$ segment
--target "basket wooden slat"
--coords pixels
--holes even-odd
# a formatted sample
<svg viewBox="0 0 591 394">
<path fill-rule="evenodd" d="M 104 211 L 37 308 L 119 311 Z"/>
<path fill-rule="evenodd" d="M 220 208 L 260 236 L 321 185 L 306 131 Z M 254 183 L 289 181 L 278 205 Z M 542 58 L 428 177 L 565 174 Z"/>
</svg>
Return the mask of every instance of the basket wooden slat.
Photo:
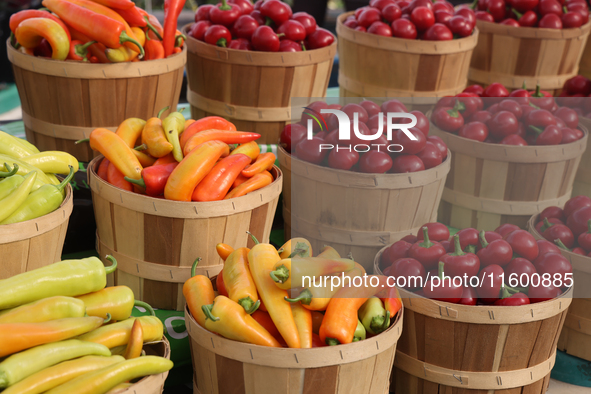
<svg viewBox="0 0 591 394">
<path fill-rule="evenodd" d="M 294 53 L 274 53 L 228 49 L 207 44 L 188 36 L 187 40 L 188 54 L 187 70 L 188 80 L 187 98 L 191 106 L 191 113 L 194 119 L 212 115 L 221 116 L 233 122 L 239 130 L 261 133 L 260 143 L 276 144 L 283 127 L 292 121 L 292 110 L 290 102 L 292 97 L 325 97 L 336 51 L 336 42 L 325 48 Z M 183 30 L 186 34 L 191 26 L 187 25 Z"/>
<path fill-rule="evenodd" d="M 237 248 L 253 244 L 245 231 L 250 231 L 262 242 L 268 241 L 274 216 L 282 186 L 282 175 L 277 167 L 272 170 L 275 180 L 271 185 L 242 197 L 234 199 L 203 203 L 179 202 L 153 198 L 119 189 L 98 178 L 95 170 L 103 158 L 95 158 L 89 166 L 89 182 L 92 192 L 97 230 L 97 249 L 102 258 L 109 253 L 118 260 L 119 269 L 114 273 L 113 284 L 129 286 L 137 297 L 157 308 L 182 310 L 185 302 L 182 292 L 183 283 L 190 278 L 191 267 L 197 256 L 202 258 L 196 273 L 212 277 L 222 269 L 223 262 L 216 253 L 215 245 L 221 241 Z"/>
<path fill-rule="evenodd" d="M 503 223 L 512 223 L 524 228 L 531 215 L 540 212 L 547 207 L 553 205 L 562 206 L 570 198 L 575 175 L 588 140 L 587 128 L 581 127 L 585 134 L 582 139 L 570 144 L 549 146 L 528 146 L 524 147 L 485 143 L 464 138 L 440 130 L 431 123 L 431 133 L 442 138 L 453 154 L 451 161 L 451 169 L 447 179 L 440 206 L 438 220 L 445 224 L 458 228 L 472 227 L 481 230 L 493 230 Z"/>
<path fill-rule="evenodd" d="M 482 306 L 467 306 L 432 300 L 414 295 L 404 290 L 400 290 L 406 314 L 392 376 L 392 389 L 398 393 L 414 394 L 425 393 L 455 393 L 470 394 L 515 393 L 542 394 L 547 390 L 551 370 L 554 365 L 556 354 L 556 345 L 572 299 L 572 288 L 560 297 L 541 303 L 516 307 Z M 381 274 L 379 263 L 385 246 L 374 258 L 374 273 Z"/>
<path fill-rule="evenodd" d="M 71 153 L 80 161 L 87 162 L 97 155 L 85 144 L 76 145 L 75 141 L 86 138 L 94 128 L 103 127 L 114 131 L 123 120 L 132 117 L 147 119 L 154 116 L 164 107 L 176 108 L 181 90 L 187 50 L 165 59 L 141 62 L 133 62 L 114 64 L 91 64 L 79 62 L 59 61 L 31 56 L 21 53 L 8 44 L 8 57 L 11 62 L 21 102 L 27 139 L 41 150 L 59 150 Z"/>
<path fill-rule="evenodd" d="M 591 196 L 591 150 L 588 145 L 586 150 L 582 157 L 578 169 L 576 173 L 573 185 L 573 196 L 580 195 L 584 195 Z M 579 117 L 579 123 L 588 130 L 590 129 L 591 125 L 591 119 Z M 586 144 L 589 145 L 589 139 Z"/>
<path fill-rule="evenodd" d="M 344 20 L 354 12 L 349 12 L 339 16 L 336 29 L 339 40 L 339 84 L 341 97 L 384 97 L 407 98 L 407 102 L 413 104 L 413 99 L 430 98 L 432 104 L 435 97 L 454 95 L 462 91 L 466 87 L 468 70 L 473 50 L 477 43 L 479 34 L 477 28 L 470 37 L 442 42 L 412 40 L 385 37 L 356 31 L 343 25 Z"/>
<path fill-rule="evenodd" d="M 450 168 L 450 158 L 437 167 L 421 172 L 406 174 L 366 174 L 332 169 L 305 162 L 290 155 L 280 146 L 278 152 L 279 160 L 282 170 L 285 174 L 283 215 L 286 225 L 286 234 L 291 237 L 302 236 L 310 241 L 314 250 L 320 250 L 326 244 L 332 245 L 342 256 L 352 253 L 355 259 L 367 269 L 371 271 L 373 258 L 379 249 L 409 234 L 415 234 L 424 223 L 435 221 L 437 217 L 437 209 L 443 190 L 445 180 Z"/>
<path fill-rule="evenodd" d="M 568 259 L 573 268 L 574 286 L 573 300 L 565 320 L 564 327 L 558 342 L 558 349 L 576 357 L 591 361 L 591 258 L 561 249 L 561 254 Z M 527 229 L 537 239 L 544 239 L 542 235 L 534 228 L 539 219 L 539 215 L 533 215 L 528 222 Z"/>
<path fill-rule="evenodd" d="M 310 394 L 314 393 L 333 394 L 355 393 L 366 394 L 383 394 L 388 392 L 389 378 L 394 360 L 397 341 L 401 334 L 403 314 L 399 314 L 396 320 L 389 329 L 377 336 L 351 344 L 309 349 L 271 348 L 243 343 L 229 340 L 210 332 L 198 325 L 187 309 L 185 309 L 185 318 L 190 339 L 194 376 L 194 394 L 221 394 L 231 392 L 237 394 L 288 394 L 297 393 Z"/>
<path fill-rule="evenodd" d="M 67 230 L 69 219 L 73 209 L 73 190 L 69 184 L 66 188 L 66 195 L 60 207 L 55 211 L 39 218 L 19 223 L 4 225 L 0 225 L 0 280 L 4 279 L 60 261 Z"/>
<path fill-rule="evenodd" d="M 520 89 L 525 81 L 527 88 L 534 88 L 538 84 L 545 90 L 553 91 L 561 88 L 566 80 L 576 75 L 579 67 L 579 63 L 591 28 L 591 22 L 579 28 L 555 30 L 550 29 L 515 27 L 477 20 L 477 27 L 480 33 L 478 43 L 473 53 L 469 74 L 469 79 L 474 83 L 488 85 L 494 82 L 498 82 L 510 89 Z"/>
</svg>

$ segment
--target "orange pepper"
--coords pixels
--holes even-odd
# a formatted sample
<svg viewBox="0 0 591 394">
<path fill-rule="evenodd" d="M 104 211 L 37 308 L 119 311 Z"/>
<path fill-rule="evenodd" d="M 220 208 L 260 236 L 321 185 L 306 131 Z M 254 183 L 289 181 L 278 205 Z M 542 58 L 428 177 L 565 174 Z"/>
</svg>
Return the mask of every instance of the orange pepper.
<svg viewBox="0 0 591 394">
<path fill-rule="evenodd" d="M 312 318 L 311 311 L 305 308 L 299 303 L 292 303 L 291 307 L 295 323 L 297 327 L 301 345 L 301 348 L 312 348 L 313 321 Z"/>
<path fill-rule="evenodd" d="M 106 181 L 108 181 L 108 168 L 110 163 L 108 159 L 104 158 L 103 158 L 97 170 L 97 175 L 102 179 Z"/>
<path fill-rule="evenodd" d="M 151 156 L 158 158 L 168 155 L 173 150 L 173 146 L 166 138 L 164 129 L 162 125 L 162 121 L 158 117 L 153 117 L 148 120 L 142 132 L 142 143 L 146 144 L 148 152 Z"/>
<path fill-rule="evenodd" d="M 230 144 L 249 142 L 260 138 L 260 134 L 247 132 L 218 130 L 211 129 L 200 132 L 188 140 L 183 149 L 183 153 L 187 155 L 196 147 L 207 141 L 217 140 L 223 142 Z"/>
<path fill-rule="evenodd" d="M 235 125 L 223 118 L 216 116 L 210 116 L 197 120 L 193 123 L 181 134 L 180 139 L 181 148 L 183 148 L 189 139 L 197 133 L 207 130 L 214 129 L 219 130 L 236 131 Z"/>
<path fill-rule="evenodd" d="M 216 278 L 216 288 L 219 294 L 224 296 L 229 297 L 228 291 L 226 289 L 225 284 L 223 280 L 223 268 L 218 274 Z"/>
<path fill-rule="evenodd" d="M 125 176 L 111 163 L 110 163 L 107 170 L 107 181 L 112 185 L 118 188 L 128 191 L 133 191 L 134 189 L 131 183 L 124 179 Z"/>
<path fill-rule="evenodd" d="M 202 309 L 202 305 L 208 305 L 214 302 L 215 295 L 211 281 L 209 278 L 203 275 L 195 275 L 195 271 L 198 264 L 201 259 L 199 257 L 193 264 L 192 269 L 191 278 L 184 283 L 183 288 L 183 294 L 186 300 L 190 313 L 202 327 L 205 327 L 205 323 L 206 317 Z"/>
<path fill-rule="evenodd" d="M 246 177 L 241 174 L 239 174 L 236 178 L 232 186 L 232 190 L 233 189 L 239 186 L 250 179 L 249 177 Z"/>
<path fill-rule="evenodd" d="M 229 255 L 225 262 L 223 272 L 223 279 L 224 285 L 229 295 L 229 298 L 242 306 L 249 315 L 258 309 L 260 303 L 256 286 L 254 282 L 248 266 L 248 252 L 251 250 L 247 248 L 239 248 Z"/>
<path fill-rule="evenodd" d="M 260 154 L 260 148 L 256 141 L 252 141 L 240 145 L 235 149 L 231 152 L 231 155 L 238 154 L 242 153 L 250 157 L 252 162 L 254 162 Z"/>
<path fill-rule="evenodd" d="M 143 152 L 134 149 L 133 152 L 136 157 L 142 166 L 143 167 L 148 167 L 153 166 L 156 161 L 156 159 L 149 155 Z"/>
<path fill-rule="evenodd" d="M 271 152 L 269 152 L 259 155 L 255 162 L 251 165 L 245 168 L 241 173 L 243 175 L 247 177 L 251 177 L 264 171 L 269 171 L 273 166 L 277 157 Z"/>
<path fill-rule="evenodd" d="M 110 63 L 110 60 L 106 56 L 105 52 L 107 48 L 104 44 L 98 42 L 88 47 L 93 57 L 95 57 L 98 63 Z M 88 42 L 93 41 L 89 37 L 78 31 L 74 29 L 70 26 L 69 28 L 72 38 L 84 42 Z M 91 62 L 93 62 L 92 57 L 91 58 Z"/>
<path fill-rule="evenodd" d="M 229 146 L 223 142 L 217 141 L 208 141 L 197 147 L 188 154 L 184 158 L 175 169 L 170 176 L 165 188 L 164 195 L 166 199 L 180 201 L 190 201 L 195 188 L 211 170 L 219 158 L 229 154 Z"/>
<path fill-rule="evenodd" d="M 397 287 L 389 287 L 387 297 L 381 299 L 384 304 L 384 308 L 390 313 L 390 317 L 393 318 L 400 309 L 402 309 L 402 301 L 399 294 Z"/>
<path fill-rule="evenodd" d="M 142 353 L 143 343 L 143 331 L 142 326 L 140 321 L 136 319 L 133 324 L 131 329 L 129 341 L 123 356 L 127 360 L 140 357 Z"/>
<path fill-rule="evenodd" d="M 324 316 L 320 311 L 311 311 L 312 323 L 313 328 L 312 329 L 314 334 L 318 334 L 319 332 L 320 327 L 322 323 Z"/>
<path fill-rule="evenodd" d="M 234 250 L 232 247 L 226 244 L 222 243 L 218 243 L 217 245 L 216 243 L 216 250 L 221 259 L 225 261 L 227 258 Z"/>
<path fill-rule="evenodd" d="M 153 39 L 148 39 L 150 40 L 146 41 L 145 48 L 146 55 L 145 56 L 145 60 L 149 60 L 164 59 L 164 49 L 161 42 Z"/>
<path fill-rule="evenodd" d="M 123 139 L 126 144 L 131 148 L 133 148 L 136 142 L 141 135 L 143 129 L 147 122 L 138 118 L 128 118 L 121 123 L 116 130 L 116 134 Z"/>
<path fill-rule="evenodd" d="M 229 199 L 239 197 L 251 192 L 262 188 L 271 184 L 274 180 L 272 175 L 267 171 L 261 173 L 254 176 L 234 189 L 229 192 L 224 199 Z"/>
<path fill-rule="evenodd" d="M 31 18 L 21 22 L 14 32 L 17 42 L 25 48 L 32 49 L 38 46 L 44 37 L 52 48 L 52 59 L 57 60 L 65 60 L 68 56 L 70 48 L 70 40 L 68 35 L 59 23 L 51 19 L 45 18 Z"/>
<path fill-rule="evenodd" d="M 221 200 L 226 196 L 238 174 L 250 163 L 250 158 L 245 155 L 241 154 L 226 157 L 219 161 L 201 182 L 196 187 L 192 195 L 192 200 L 201 202 L 210 201 L 217 201 Z"/>
<path fill-rule="evenodd" d="M 287 347 L 287 345 L 283 339 L 279 331 L 273 322 L 273 321 L 268 313 L 259 309 L 250 315 L 269 332 L 282 346 Z"/>
<path fill-rule="evenodd" d="M 142 167 L 132 150 L 121 138 L 112 131 L 102 128 L 97 128 L 92 131 L 89 139 L 91 149 L 98 151 L 110 161 L 123 175 L 133 179 L 140 179 L 141 175 Z"/>
<path fill-rule="evenodd" d="M 192 124 L 196 122 L 194 119 L 188 119 L 185 121 L 184 130 L 185 130 Z"/>
<path fill-rule="evenodd" d="M 172 153 L 167 154 L 167 155 L 157 159 L 153 165 L 155 166 L 160 165 L 170 164 L 174 163 L 178 163 L 174 157 Z"/>
</svg>

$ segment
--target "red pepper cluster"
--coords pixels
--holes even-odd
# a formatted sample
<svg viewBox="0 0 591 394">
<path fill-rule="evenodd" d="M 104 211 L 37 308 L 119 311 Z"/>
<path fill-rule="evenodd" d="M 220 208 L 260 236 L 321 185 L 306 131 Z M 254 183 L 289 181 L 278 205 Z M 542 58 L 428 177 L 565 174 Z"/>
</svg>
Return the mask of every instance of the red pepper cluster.
<svg viewBox="0 0 591 394">
<path fill-rule="evenodd" d="M 557 29 L 577 28 L 587 23 L 589 19 L 589 10 L 585 0 L 475 0 L 474 6 L 476 7 L 476 18 L 488 22 L 494 22 L 510 26 L 519 27 L 533 27 Z"/>
<path fill-rule="evenodd" d="M 568 260 L 560 254 L 560 248 L 546 240 L 535 240 L 531 234 L 512 224 L 505 224 L 492 231 L 479 231 L 473 228 L 462 229 L 451 238 L 448 228 L 440 223 L 426 223 L 416 235 L 409 235 L 385 249 L 381 257 L 380 266 L 384 274 L 396 278 L 396 283 L 407 284 L 403 288 L 431 299 L 467 305 L 488 305 L 513 306 L 545 301 L 557 297 L 568 287 L 554 287 L 555 282 L 545 283 L 540 280 L 545 274 L 556 275 L 560 283 L 569 285 L 568 277 L 572 276 L 572 268 Z M 446 280 L 431 287 L 432 282 L 444 278 L 468 278 L 462 282 Z M 518 283 L 518 286 L 509 287 L 510 282 Z M 478 282 L 469 278 L 478 277 Z M 520 289 L 520 284 L 528 286 Z"/>
<path fill-rule="evenodd" d="M 299 123 L 287 125 L 280 136 L 280 143 L 286 150 L 302 160 L 336 169 L 368 173 L 402 173 L 422 171 L 440 165 L 447 156 L 447 146 L 438 136 L 429 136 L 429 122 L 426 116 L 419 111 L 408 111 L 405 105 L 398 100 L 392 99 L 379 106 L 372 101 L 364 100 L 358 104 L 348 104 L 344 106 L 317 101 L 306 107 L 308 111 L 313 112 L 317 118 L 322 118 L 328 127 L 328 131 L 320 129 L 319 123 L 313 123 L 315 133 L 312 139 L 307 139 L 307 122 L 310 116 L 305 114 Z M 408 129 L 418 140 L 412 140 L 401 130 L 394 130 L 390 142 L 386 136 L 387 113 L 400 112 L 414 114 L 417 120 L 416 126 Z M 328 108 L 340 110 L 347 114 L 351 122 L 351 140 L 339 140 L 339 124 L 335 114 L 320 114 L 320 110 Z M 382 123 L 382 135 L 371 141 L 362 140 L 354 133 L 354 113 L 358 118 L 358 131 L 364 135 L 376 135 Z M 388 147 L 395 144 L 401 145 L 403 149 L 399 153 L 392 150 L 400 150 L 399 146 L 389 150 Z M 396 123 L 408 123 L 406 119 L 396 121 Z M 330 149 L 322 149 L 321 145 L 334 147 Z"/>
<path fill-rule="evenodd" d="M 355 30 L 390 37 L 436 41 L 450 40 L 470 36 L 474 30 L 476 19 L 474 11 L 468 7 L 459 7 L 456 11 L 452 4 L 444 0 L 435 2 L 428 0 L 371 0 L 367 6 L 357 9 L 354 15 L 347 18 L 344 25 Z"/>
<path fill-rule="evenodd" d="M 510 93 L 501 83 L 493 83 L 485 89 L 478 85 L 470 86 L 454 97 L 445 97 L 438 101 L 431 117 L 431 121 L 442 130 L 470 139 L 482 142 L 521 146 L 532 145 L 554 145 L 571 143 L 583 137 L 583 132 L 577 128 L 579 121 L 577 112 L 571 108 L 559 106 L 555 99 L 547 92 L 541 91 L 538 86 L 536 90 L 517 89 Z"/>
<path fill-rule="evenodd" d="M 566 81 L 559 96 L 555 99 L 559 105 L 563 105 L 573 109 L 579 116 L 583 116 L 587 118 L 591 118 L 591 99 L 585 98 L 591 96 L 591 80 L 581 75 L 573 77 Z"/>
<path fill-rule="evenodd" d="M 539 220 L 535 227 L 538 232 L 547 240 L 554 243 L 559 247 L 577 254 L 591 257 L 591 198 L 583 195 L 571 198 L 565 205 L 564 208 L 553 206 L 544 209 L 539 216 Z"/>
<path fill-rule="evenodd" d="M 250 50 L 272 52 L 297 52 L 325 47 L 331 45 L 334 41 L 334 35 L 327 30 L 318 27 L 314 17 L 304 11 L 293 14 L 290 6 L 279 0 L 258 0 L 254 5 L 248 0 L 224 0 L 216 5 L 204 5 L 198 8 L 194 18 L 196 23 L 192 25 L 189 35 L 198 40 L 204 41 L 209 44 L 241 50 Z"/>
</svg>

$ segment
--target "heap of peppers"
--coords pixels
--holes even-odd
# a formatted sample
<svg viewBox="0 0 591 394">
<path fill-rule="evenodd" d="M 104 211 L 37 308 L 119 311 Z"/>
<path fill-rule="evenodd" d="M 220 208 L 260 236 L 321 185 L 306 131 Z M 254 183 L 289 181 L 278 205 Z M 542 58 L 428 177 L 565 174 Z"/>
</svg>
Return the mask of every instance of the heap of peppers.
<svg viewBox="0 0 591 394">
<path fill-rule="evenodd" d="M 23 10 L 12 15 L 10 19 L 11 41 L 13 47 L 27 54 L 59 60 L 66 60 L 96 63 L 116 63 L 133 61 L 162 59 L 181 52 L 184 45 L 185 37 L 177 28 L 177 21 L 186 0 L 164 0 L 165 19 L 162 27 L 158 19 L 128 0 L 44 0 L 42 4 L 45 8 L 38 10 Z"/>
<path fill-rule="evenodd" d="M 355 287 L 342 286 L 331 288 L 330 275 L 343 275 L 351 278 L 365 276 L 365 269 L 351 258 L 341 258 L 334 248 L 327 246 L 316 256 L 312 256 L 312 247 L 306 239 L 294 238 L 278 249 L 269 244 L 262 244 L 252 237 L 256 244 L 252 249 L 244 248 L 235 249 L 225 244 L 217 244 L 216 250 L 225 263 L 216 280 L 217 296 L 210 278 L 202 275 L 193 275 L 199 259 L 194 264 L 192 277 L 184 284 L 183 291 L 189 310 L 199 325 L 228 339 L 269 347 L 309 348 L 351 343 L 385 331 L 403 307 L 396 288 L 385 290 L 386 276 L 377 276 L 379 286 Z M 328 284 L 303 288 L 302 278 L 307 275 L 315 278 L 316 283 L 326 279 Z M 290 299 L 290 290 L 300 293 Z"/>
<path fill-rule="evenodd" d="M 79 167 L 78 162 L 73 156 L 65 152 L 53 151 L 40 152 L 36 147 L 25 141 L 0 131 L 0 225 L 18 223 L 38 218 L 54 211 L 60 207 L 65 197 L 65 188 Z M 55 174 L 66 175 L 62 181 L 58 180 Z"/>
<path fill-rule="evenodd" d="M 3 280 L 0 289 L 0 387 L 3 394 L 32 393 L 105 393 L 130 380 L 171 370 L 173 363 L 164 357 L 146 356 L 143 350 L 144 343 L 162 340 L 163 326 L 149 305 L 135 300 L 132 290 L 124 286 L 106 287 L 106 276 L 116 270 L 117 262 L 111 255 L 106 258 L 113 264 L 106 267 L 96 256 L 79 260 L 66 260 Z M 135 304 L 150 310 L 152 315 L 132 319 L 131 313 Z"/>
<path fill-rule="evenodd" d="M 179 111 L 171 112 L 162 120 L 166 107 L 156 116 L 147 120 L 131 118 L 121 123 L 115 133 L 101 128 L 93 130 L 88 140 L 92 149 L 98 151 L 105 156 L 96 169 L 98 176 L 112 185 L 127 191 L 139 193 L 152 197 L 178 201 L 217 201 L 239 197 L 269 185 L 275 180 L 271 172 L 276 159 L 273 153 L 261 153 L 256 141 L 261 135 L 251 132 L 237 131 L 235 125 L 221 117 L 211 116 L 197 120 L 185 119 Z"/>
</svg>

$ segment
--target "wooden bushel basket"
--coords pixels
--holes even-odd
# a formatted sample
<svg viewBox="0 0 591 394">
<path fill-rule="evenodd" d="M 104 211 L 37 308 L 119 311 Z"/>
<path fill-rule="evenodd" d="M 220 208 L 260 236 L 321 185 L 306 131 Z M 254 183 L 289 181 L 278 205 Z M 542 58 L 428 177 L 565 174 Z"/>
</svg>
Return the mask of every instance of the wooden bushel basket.
<svg viewBox="0 0 591 394">
<path fill-rule="evenodd" d="M 469 66 L 472 52 L 478 41 L 479 33 L 476 28 L 470 37 L 448 41 L 434 41 L 412 40 L 393 37 L 387 37 L 356 31 L 343 25 L 346 18 L 355 12 L 350 12 L 338 16 L 336 31 L 339 39 L 339 84 L 341 97 L 373 97 L 412 98 L 404 101 L 412 104 L 413 99 L 422 104 L 428 104 L 425 99 L 434 104 L 434 98 L 458 94 L 466 87 Z"/>
<path fill-rule="evenodd" d="M 431 134 L 441 137 L 452 153 L 451 170 L 446 182 L 439 211 L 438 220 L 447 225 L 457 228 L 473 227 L 479 230 L 493 230 L 503 223 L 512 223 L 524 229 L 531 215 L 538 213 L 550 205 L 562 206 L 570 198 L 576 172 L 587 144 L 588 136 L 587 130 L 580 126 L 585 134 L 583 138 L 570 144 L 546 146 L 514 146 L 479 142 L 442 131 L 431 123 Z"/>
<path fill-rule="evenodd" d="M 283 199 L 284 203 L 283 216 L 286 224 L 286 237 L 300 236 L 309 240 L 314 251 L 321 250 L 324 245 L 332 245 L 343 257 L 349 253 L 370 272 L 375 254 L 384 246 L 392 243 L 409 234 L 415 234 L 424 223 L 436 221 L 438 207 L 444 187 L 446 177 L 450 169 L 450 156 L 439 166 L 421 172 L 400 174 L 368 174 L 338 170 L 305 162 L 290 155 L 280 146 L 278 152 L 280 166 L 285 175 Z"/>
<path fill-rule="evenodd" d="M 561 88 L 566 80 L 577 75 L 579 65 L 591 27 L 591 21 L 579 28 L 561 29 L 551 29 L 516 27 L 481 21 L 477 19 L 477 27 L 480 33 L 478 44 L 474 50 L 469 73 L 469 80 L 475 83 L 486 85 L 496 82 L 501 83 L 509 89 L 520 89 L 525 81 L 527 89 L 534 89 L 538 83 L 543 90 L 553 91 Z"/>
<path fill-rule="evenodd" d="M 65 151 L 75 156 L 79 161 L 88 162 L 96 155 L 87 144 L 76 145 L 75 141 L 87 138 L 93 129 L 100 127 L 115 131 L 121 122 L 130 117 L 145 119 L 156 116 L 159 110 L 167 106 L 171 108 L 163 114 L 176 109 L 181 90 L 186 59 L 186 48 L 179 54 L 163 59 L 157 60 L 111 64 L 90 64 L 85 62 L 59 61 L 27 55 L 16 50 L 7 42 L 9 60 L 11 61 L 23 111 L 23 118 L 27 139 L 42 151 L 49 150 Z"/>
<path fill-rule="evenodd" d="M 170 371 L 165 372 L 160 374 L 148 376 L 143 378 L 125 390 L 117 391 L 116 394 L 162 394 L 164 389 L 164 385 Z M 171 351 L 170 345 L 166 337 L 162 337 L 162 341 L 150 343 L 146 343 L 144 346 L 144 350 L 146 351 L 146 355 L 151 355 L 163 357 L 170 359 Z"/>
<path fill-rule="evenodd" d="M 398 315 L 395 322 L 385 331 L 377 336 L 349 344 L 308 349 L 273 348 L 249 344 L 226 339 L 201 327 L 190 314 L 189 310 L 185 307 L 185 319 L 189 335 L 193 362 L 194 382 L 193 394 L 220 394 L 224 393 L 243 394 L 343 394 L 347 393 L 370 394 L 387 394 L 397 342 L 401 334 L 404 309 Z"/>
<path fill-rule="evenodd" d="M 568 259 L 572 266 L 575 280 L 572 304 L 570 306 L 558 344 L 558 349 L 564 351 L 569 354 L 586 360 L 591 362 L 591 299 L 582 297 L 590 297 L 591 281 L 591 258 L 561 249 L 561 254 Z M 530 220 L 527 227 L 529 232 L 537 239 L 545 239 L 535 228 L 539 215 L 533 215 Z"/>
<path fill-rule="evenodd" d="M 579 166 L 574 179 L 572 196 L 582 195 L 591 196 L 591 149 L 589 149 L 589 144 L 590 138 L 587 141 L 587 148 L 581 159 Z M 588 130 L 591 128 L 591 119 L 580 116 L 579 119 L 580 124 Z"/>
<path fill-rule="evenodd" d="M 114 274 L 114 284 L 130 286 L 138 299 L 146 302 L 156 308 L 182 311 L 185 304 L 182 289 L 184 282 L 190 278 L 191 267 L 196 258 L 202 258 L 196 272 L 209 277 L 217 275 L 223 267 L 223 262 L 216 253 L 215 244 L 222 242 L 237 248 L 254 245 L 245 231 L 251 231 L 260 242 L 268 242 L 272 224 L 282 186 L 282 173 L 276 166 L 271 171 L 275 179 L 271 185 L 238 198 L 212 202 L 180 202 L 154 198 L 122 190 L 109 184 L 97 176 L 96 172 L 102 156 L 93 160 L 87 167 L 97 227 L 97 250 L 102 258 L 109 253 L 118 260 L 118 268 Z"/>
<path fill-rule="evenodd" d="M 33 220 L 6 225 L 0 225 L 0 280 L 9 278 L 13 276 L 61 261 L 61 255 L 65 240 L 69 219 L 73 209 L 73 190 L 70 184 L 66 186 L 64 200 L 59 208 L 53 212 Z"/>
<path fill-rule="evenodd" d="M 187 99 L 191 106 L 191 114 L 194 119 L 215 115 L 229 119 L 239 130 L 259 133 L 262 137 L 258 142 L 264 144 L 276 144 L 285 125 L 292 122 L 292 111 L 290 100 L 294 97 L 325 97 L 337 48 L 336 41 L 328 47 L 300 52 L 279 52 L 275 53 L 229 49 L 207 44 L 188 35 L 189 24 L 182 30 L 187 36 L 186 44 L 188 48 L 187 73 L 188 80 Z"/>
<path fill-rule="evenodd" d="M 558 298 L 540 303 L 515 307 L 493 306 L 467 306 L 432 300 L 414 295 L 404 290 L 400 290 L 405 312 L 403 331 L 397 351 L 392 378 L 391 390 L 397 393 L 411 394 L 448 393 L 480 394 L 485 393 L 517 393 L 542 394 L 546 392 L 556 355 L 556 345 L 571 302 L 572 288 Z M 374 272 L 380 275 L 379 262 L 385 247 L 375 257 Z"/>
</svg>

